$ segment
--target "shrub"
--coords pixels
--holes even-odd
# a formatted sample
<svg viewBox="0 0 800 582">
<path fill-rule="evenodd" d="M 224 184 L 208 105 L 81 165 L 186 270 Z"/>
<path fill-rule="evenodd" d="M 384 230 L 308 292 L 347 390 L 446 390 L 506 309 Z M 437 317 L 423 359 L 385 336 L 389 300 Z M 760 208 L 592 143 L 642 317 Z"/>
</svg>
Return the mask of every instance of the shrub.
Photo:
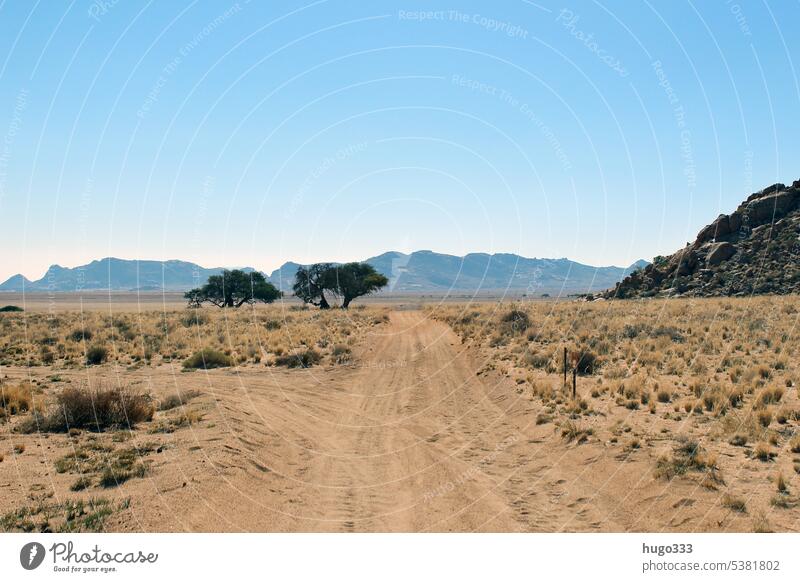
<svg viewBox="0 0 800 582">
<path fill-rule="evenodd" d="M 56 405 L 45 415 L 37 412 L 20 426 L 20 431 L 25 433 L 38 432 L 67 432 L 71 429 L 83 429 L 95 431 L 101 431 L 111 428 L 132 428 L 136 423 L 151 420 L 154 410 L 150 396 L 124 388 L 92 389 L 81 387 L 67 387 L 58 394 Z"/>
<path fill-rule="evenodd" d="M 107 360 L 108 356 L 108 351 L 105 347 L 99 346 L 93 346 L 87 350 L 86 359 L 88 365 L 97 365 L 101 364 Z"/>
<path fill-rule="evenodd" d="M 729 441 L 729 443 L 734 446 L 742 447 L 746 445 L 748 441 L 748 437 L 746 434 L 736 433 Z"/>
<path fill-rule="evenodd" d="M 735 408 L 742 404 L 743 398 L 743 394 L 741 390 L 733 390 L 728 394 L 728 399 L 731 407 Z"/>
<path fill-rule="evenodd" d="M 752 527 L 754 533 L 772 533 L 772 529 L 766 516 L 766 513 L 762 510 L 758 510 L 753 518 L 753 529 Z"/>
<path fill-rule="evenodd" d="M 186 403 L 200 395 L 200 392 L 195 390 L 189 390 L 182 393 L 178 392 L 165 396 L 159 403 L 159 410 L 164 411 L 173 409 Z"/>
<path fill-rule="evenodd" d="M 622 332 L 622 336 L 628 339 L 634 339 L 639 336 L 642 332 L 647 331 L 646 325 L 639 323 L 636 324 L 626 324 L 623 328 Z"/>
<path fill-rule="evenodd" d="M 147 472 L 147 466 L 141 463 L 137 463 L 129 467 L 112 465 L 105 468 L 102 473 L 99 481 L 99 485 L 104 488 L 116 487 L 130 479 L 136 477 L 140 478 L 145 476 Z"/>
<path fill-rule="evenodd" d="M 105 521 L 114 511 L 112 504 L 109 500 L 101 498 L 92 498 L 87 501 L 79 500 L 70 500 L 60 503 L 49 504 L 45 501 L 39 501 L 30 506 L 16 508 L 0 517 L 0 531 L 15 531 L 31 532 L 38 527 L 45 531 L 49 531 L 52 523 L 56 532 L 66 533 L 87 532 L 103 532 L 105 527 Z M 121 503 L 119 509 L 124 508 Z"/>
<path fill-rule="evenodd" d="M 53 363 L 55 359 L 55 354 L 49 349 L 45 346 L 43 346 L 40 352 L 40 356 L 41 360 L 44 365 L 49 365 Z"/>
<path fill-rule="evenodd" d="M 530 352 L 525 354 L 524 359 L 525 364 L 530 367 L 536 369 L 542 369 L 547 368 L 552 358 L 547 354 L 540 352 Z"/>
<path fill-rule="evenodd" d="M 93 336 L 92 330 L 86 329 L 78 329 L 73 331 L 68 335 L 68 339 L 76 342 L 87 341 L 91 340 Z"/>
<path fill-rule="evenodd" d="M 757 459 L 763 462 L 767 462 L 773 460 L 777 455 L 771 449 L 768 443 L 758 442 L 753 452 L 753 456 Z"/>
<path fill-rule="evenodd" d="M 661 326 L 651 331 L 651 336 L 655 338 L 660 337 L 668 337 L 674 342 L 679 343 L 684 341 L 684 337 L 680 331 L 676 328 L 671 326 Z"/>
<path fill-rule="evenodd" d="M 722 499 L 722 505 L 734 511 L 741 513 L 746 513 L 746 503 L 744 499 L 738 498 L 733 496 L 729 494 L 725 494 Z"/>
<path fill-rule="evenodd" d="M 23 308 L 21 308 L 17 306 L 9 305 L 5 305 L 7 306 L 0 307 L 0 313 L 9 312 L 24 312 Z"/>
<path fill-rule="evenodd" d="M 90 487 L 92 483 L 91 478 L 85 477 L 80 477 L 70 486 L 70 490 L 74 492 L 81 491 Z"/>
<path fill-rule="evenodd" d="M 310 348 L 301 352 L 279 356 L 275 360 L 275 365 L 280 366 L 285 366 L 289 368 L 299 368 L 297 367 L 308 368 L 320 362 L 321 356 L 316 350 Z"/>
<path fill-rule="evenodd" d="M 331 353 L 333 358 L 336 363 L 340 364 L 347 363 L 351 358 L 351 349 L 347 345 L 341 344 L 336 344 L 333 348 Z"/>
<path fill-rule="evenodd" d="M 764 388 L 758 395 L 757 400 L 759 404 L 764 406 L 778 403 L 782 398 L 785 392 L 784 387 Z"/>
<path fill-rule="evenodd" d="M 14 415 L 28 411 L 33 408 L 33 402 L 32 391 L 30 385 L 9 386 L 0 384 L 0 417 Z"/>
<path fill-rule="evenodd" d="M 773 496 L 770 500 L 770 504 L 776 508 L 787 509 L 794 508 L 795 504 L 787 495 L 781 494 Z"/>
<path fill-rule="evenodd" d="M 595 353 L 586 349 L 578 351 L 573 351 L 570 355 L 570 360 L 579 375 L 589 375 L 594 373 L 599 367 L 599 359 Z"/>
<path fill-rule="evenodd" d="M 504 330 L 514 333 L 521 333 L 526 331 L 530 327 L 531 323 L 530 319 L 527 313 L 519 309 L 512 309 L 501 317 L 501 323 Z"/>
<path fill-rule="evenodd" d="M 209 369 L 225 367 L 229 367 L 233 365 L 233 361 L 231 357 L 221 352 L 210 348 L 206 348 L 194 354 L 183 362 L 183 367 L 187 369 Z"/>
<path fill-rule="evenodd" d="M 199 309 L 196 308 L 190 309 L 180 318 L 181 324 L 185 327 L 200 326 L 208 323 L 209 319 L 208 315 Z"/>
<path fill-rule="evenodd" d="M 656 478 L 661 477 L 670 480 L 676 476 L 683 475 L 691 471 L 695 472 L 708 473 L 712 482 L 722 482 L 715 459 L 709 456 L 700 446 L 698 442 L 687 438 L 682 438 L 674 448 L 672 455 L 660 457 L 657 462 L 655 473 Z"/>
<path fill-rule="evenodd" d="M 573 422 L 568 420 L 561 427 L 561 435 L 567 442 L 576 441 L 579 445 L 587 441 L 590 435 L 595 434 L 592 428 L 585 429 Z"/>
</svg>

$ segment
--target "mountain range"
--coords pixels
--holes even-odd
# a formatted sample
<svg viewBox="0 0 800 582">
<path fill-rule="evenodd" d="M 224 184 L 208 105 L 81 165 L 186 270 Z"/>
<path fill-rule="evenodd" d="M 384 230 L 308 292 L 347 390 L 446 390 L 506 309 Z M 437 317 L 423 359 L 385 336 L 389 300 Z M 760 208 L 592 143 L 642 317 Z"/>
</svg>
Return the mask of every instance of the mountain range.
<svg viewBox="0 0 800 582">
<path fill-rule="evenodd" d="M 424 250 L 407 254 L 392 251 L 365 260 L 391 280 L 385 292 L 404 293 L 489 292 L 506 292 L 534 294 L 564 294 L 597 292 L 612 287 L 630 273 L 647 265 L 646 261 L 641 260 L 628 267 L 595 267 L 564 259 L 547 259 L 527 258 L 514 254 L 472 253 L 462 257 Z M 52 265 L 41 279 L 31 281 L 18 274 L 0 284 L 0 291 L 53 292 L 75 292 L 95 290 L 128 291 L 184 291 L 202 284 L 212 275 L 219 274 L 223 267 L 205 268 L 190 262 L 175 260 L 163 261 L 118 259 L 109 257 L 73 268 Z M 287 262 L 267 276 L 269 281 L 289 295 L 299 263 Z"/>
</svg>

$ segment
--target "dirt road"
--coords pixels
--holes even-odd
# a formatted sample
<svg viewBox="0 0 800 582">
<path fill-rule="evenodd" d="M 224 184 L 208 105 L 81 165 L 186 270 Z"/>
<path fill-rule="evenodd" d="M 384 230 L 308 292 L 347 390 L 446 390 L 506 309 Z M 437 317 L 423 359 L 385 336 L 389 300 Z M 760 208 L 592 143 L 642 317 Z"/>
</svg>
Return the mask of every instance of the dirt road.
<svg viewBox="0 0 800 582">
<path fill-rule="evenodd" d="M 212 375 L 210 387 L 222 409 L 225 425 L 214 438 L 224 438 L 222 449 L 207 438 L 202 446 L 224 483 L 202 477 L 196 485 L 198 495 L 165 501 L 163 509 L 188 518 L 187 529 L 216 529 L 330 531 L 427 531 L 517 530 L 518 526 L 498 485 L 501 479 L 485 466 L 505 461 L 503 448 L 523 437 L 504 421 L 504 411 L 492 402 L 453 333 L 445 326 L 422 317 L 421 312 L 394 312 L 389 324 L 370 340 L 354 366 L 341 370 L 309 370 L 299 374 L 274 373 L 259 382 L 248 376 L 246 389 L 228 389 L 229 384 Z"/>
</svg>

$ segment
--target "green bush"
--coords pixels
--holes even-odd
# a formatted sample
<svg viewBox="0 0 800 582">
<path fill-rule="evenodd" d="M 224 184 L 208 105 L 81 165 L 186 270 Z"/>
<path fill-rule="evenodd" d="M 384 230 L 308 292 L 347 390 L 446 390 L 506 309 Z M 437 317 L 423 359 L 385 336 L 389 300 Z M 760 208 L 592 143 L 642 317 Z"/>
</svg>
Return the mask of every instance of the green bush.
<svg viewBox="0 0 800 582">
<path fill-rule="evenodd" d="M 68 339 L 76 342 L 87 341 L 92 339 L 93 335 L 92 331 L 88 329 L 79 329 L 73 331 L 68 335 Z"/>
<path fill-rule="evenodd" d="M 25 311 L 21 308 L 17 306 L 11 305 L 5 305 L 7 306 L 0 307 L 0 313 L 5 312 L 22 312 Z"/>
<path fill-rule="evenodd" d="M 183 367 L 187 369 L 209 369 L 225 367 L 229 367 L 233 365 L 233 359 L 226 354 L 210 348 L 206 348 L 194 354 L 183 362 Z"/>
<path fill-rule="evenodd" d="M 92 365 L 98 365 L 106 361 L 108 357 L 108 351 L 105 347 L 99 346 L 93 346 L 87 350 L 86 359 L 87 357 L 87 364 Z"/>
</svg>

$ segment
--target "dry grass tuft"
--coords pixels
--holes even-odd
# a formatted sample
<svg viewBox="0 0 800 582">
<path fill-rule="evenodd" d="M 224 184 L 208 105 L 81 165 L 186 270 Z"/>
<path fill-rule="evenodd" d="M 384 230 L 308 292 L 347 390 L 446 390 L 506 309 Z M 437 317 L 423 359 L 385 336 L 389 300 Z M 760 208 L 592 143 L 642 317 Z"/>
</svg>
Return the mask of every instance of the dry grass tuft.
<svg viewBox="0 0 800 582">
<path fill-rule="evenodd" d="M 674 447 L 671 455 L 665 455 L 658 459 L 655 472 L 655 477 L 670 480 L 676 477 L 693 472 L 706 473 L 713 483 L 723 483 L 715 458 L 704 450 L 697 441 L 682 437 Z"/>
<path fill-rule="evenodd" d="M 36 412 L 19 426 L 19 430 L 24 433 L 43 432 L 67 432 L 74 428 L 100 432 L 111 428 L 132 428 L 138 423 L 152 420 L 154 409 L 150 396 L 125 388 L 92 389 L 84 387 L 66 387 L 56 397 L 56 403 L 44 414 Z"/>
<path fill-rule="evenodd" d="M 582 428 L 576 423 L 570 420 L 566 420 L 561 426 L 561 436 L 568 442 L 576 441 L 579 444 L 586 442 L 590 436 L 594 434 L 593 428 Z"/>
<path fill-rule="evenodd" d="M 275 366 L 285 366 L 289 368 L 308 368 L 320 362 L 321 356 L 319 352 L 312 348 L 311 348 L 294 353 L 282 355 L 275 358 Z"/>
<path fill-rule="evenodd" d="M 161 399 L 158 408 L 161 411 L 166 411 L 180 406 L 199 396 L 200 392 L 196 390 L 189 390 L 182 392 L 176 392 L 168 395 Z"/>
<path fill-rule="evenodd" d="M 763 462 L 768 462 L 774 459 L 778 455 L 772 449 L 768 443 L 760 442 L 756 444 L 756 445 L 753 451 L 753 457 Z"/>
<path fill-rule="evenodd" d="M 0 384 L 0 419 L 6 417 L 30 411 L 33 407 L 33 395 L 31 386 L 27 384 L 23 384 L 12 386 L 5 384 Z"/>
<path fill-rule="evenodd" d="M 723 506 L 728 508 L 739 513 L 747 513 L 746 503 L 744 499 L 736 497 L 726 493 L 723 496 L 721 501 Z"/>
<path fill-rule="evenodd" d="M 194 354 L 183 362 L 183 368 L 188 369 L 211 369 L 225 367 L 229 367 L 234 365 L 233 359 L 229 356 L 219 351 L 210 348 L 206 348 Z"/>
</svg>

